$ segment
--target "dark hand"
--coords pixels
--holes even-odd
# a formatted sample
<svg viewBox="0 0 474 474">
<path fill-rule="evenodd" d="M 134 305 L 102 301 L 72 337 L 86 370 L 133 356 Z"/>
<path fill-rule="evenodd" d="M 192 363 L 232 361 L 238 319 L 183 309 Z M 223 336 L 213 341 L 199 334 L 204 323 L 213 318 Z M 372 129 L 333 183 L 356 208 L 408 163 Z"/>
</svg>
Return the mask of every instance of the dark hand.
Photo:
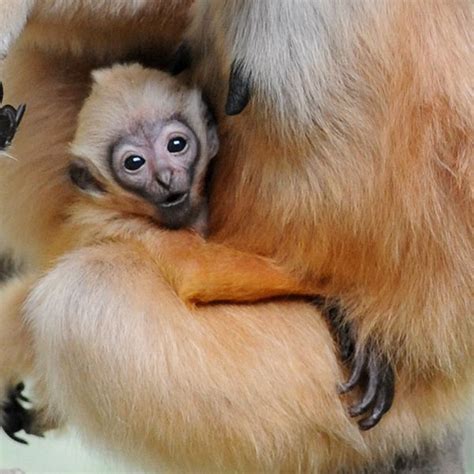
<svg viewBox="0 0 474 474">
<path fill-rule="evenodd" d="M 249 102 L 252 94 L 251 85 L 251 78 L 249 72 L 245 71 L 243 62 L 235 60 L 232 64 L 228 84 L 228 93 L 225 108 L 225 114 L 231 116 L 240 114 L 245 108 Z"/>
<path fill-rule="evenodd" d="M 186 42 L 182 42 L 174 53 L 169 64 L 168 69 L 169 73 L 174 76 L 179 74 L 190 67 L 192 63 L 192 55 L 190 46 Z"/>
<path fill-rule="evenodd" d="M 340 394 L 346 394 L 362 383 L 364 392 L 361 400 L 356 404 L 349 408 L 349 413 L 352 418 L 366 414 L 365 417 L 358 421 L 359 427 L 363 430 L 368 430 L 376 426 L 383 416 L 391 407 L 393 402 L 395 387 L 395 379 L 393 369 L 384 356 L 378 353 L 374 348 L 369 345 L 356 352 L 351 360 L 352 370 L 349 380 L 340 386 Z"/>
<path fill-rule="evenodd" d="M 0 407 L 1 414 L 0 419 L 2 422 L 1 426 L 4 431 L 9 437 L 18 442 L 24 444 L 28 444 L 27 441 L 16 436 L 16 433 L 23 430 L 28 434 L 32 434 L 38 436 L 43 436 L 42 432 L 38 427 L 35 421 L 36 417 L 36 410 L 24 408 L 20 401 L 28 402 L 28 399 L 22 395 L 24 384 L 20 383 L 9 391 L 7 399 Z"/>
<path fill-rule="evenodd" d="M 350 365 L 351 373 L 349 380 L 340 386 L 340 393 L 345 394 L 360 386 L 363 392 L 361 400 L 349 408 L 349 414 L 353 417 L 365 415 L 358 423 L 361 430 L 368 430 L 376 426 L 383 416 L 392 406 L 395 388 L 395 378 L 393 369 L 384 355 L 377 351 L 375 347 L 370 344 L 362 348 L 355 349 L 356 334 L 352 325 L 345 320 L 343 310 L 336 302 L 319 299 L 315 302 L 321 309 L 327 318 L 335 337 L 339 344 L 340 351 L 343 362 Z"/>
<path fill-rule="evenodd" d="M 11 143 L 19 126 L 27 106 L 23 104 L 16 109 L 10 105 L 6 105 L 0 108 L 0 151 L 6 149 Z M 0 106 L 3 100 L 3 87 L 0 81 Z"/>
</svg>

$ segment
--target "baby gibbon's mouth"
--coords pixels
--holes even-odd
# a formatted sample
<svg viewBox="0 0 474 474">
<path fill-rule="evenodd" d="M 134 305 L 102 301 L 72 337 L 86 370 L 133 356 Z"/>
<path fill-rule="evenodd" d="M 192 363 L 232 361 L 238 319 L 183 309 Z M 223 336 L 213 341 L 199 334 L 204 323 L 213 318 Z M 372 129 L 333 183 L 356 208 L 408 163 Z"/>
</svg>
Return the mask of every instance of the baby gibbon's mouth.
<svg viewBox="0 0 474 474">
<path fill-rule="evenodd" d="M 174 193 L 170 194 L 166 200 L 159 204 L 161 208 L 170 208 L 178 205 L 184 202 L 187 198 L 189 194 L 190 193 L 187 192 L 183 193 Z"/>
</svg>

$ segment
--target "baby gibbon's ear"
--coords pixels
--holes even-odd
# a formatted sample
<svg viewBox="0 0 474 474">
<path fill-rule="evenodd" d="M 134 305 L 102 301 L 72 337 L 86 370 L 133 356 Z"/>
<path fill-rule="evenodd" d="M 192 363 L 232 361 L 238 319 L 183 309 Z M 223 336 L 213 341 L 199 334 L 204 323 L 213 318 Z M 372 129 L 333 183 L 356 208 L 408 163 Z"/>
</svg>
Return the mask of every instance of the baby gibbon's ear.
<svg viewBox="0 0 474 474">
<path fill-rule="evenodd" d="M 209 159 L 214 158 L 218 152 L 219 146 L 219 141 L 217 123 L 215 117 L 210 108 L 206 106 L 205 113 L 205 120 L 207 132 L 207 143 Z M 206 103 L 203 96 L 204 103 Z"/>
<path fill-rule="evenodd" d="M 219 140 L 217 130 L 217 125 L 215 121 L 211 121 L 208 125 L 207 139 L 209 152 L 209 156 L 210 158 L 214 158 L 218 152 L 219 146 Z"/>
<path fill-rule="evenodd" d="M 76 160 L 70 164 L 68 170 L 70 178 L 73 184 L 86 193 L 97 196 L 105 193 L 105 187 L 102 183 L 93 173 L 92 167 L 83 160 Z"/>
</svg>

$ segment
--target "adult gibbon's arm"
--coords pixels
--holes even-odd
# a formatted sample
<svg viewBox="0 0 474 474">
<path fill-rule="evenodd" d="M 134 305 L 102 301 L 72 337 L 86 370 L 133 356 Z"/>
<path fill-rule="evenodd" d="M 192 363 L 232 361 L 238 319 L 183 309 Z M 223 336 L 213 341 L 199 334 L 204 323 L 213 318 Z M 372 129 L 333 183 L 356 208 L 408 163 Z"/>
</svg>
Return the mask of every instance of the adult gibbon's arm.
<svg viewBox="0 0 474 474">
<path fill-rule="evenodd" d="M 223 133 L 222 152 L 216 161 L 210 205 L 211 227 L 220 241 L 250 248 L 307 273 L 308 278 L 328 278 L 328 292 L 348 309 L 343 319 L 356 329 L 358 353 L 346 391 L 360 385 L 368 387 L 356 412 L 368 406 L 369 417 L 361 428 L 373 427 L 390 404 L 393 394 L 393 369 L 400 373 L 399 366 L 409 367 L 411 380 L 419 380 L 441 368 L 452 375 L 466 370 L 473 348 L 471 308 L 471 240 L 472 176 L 467 172 L 472 154 L 472 108 L 465 105 L 470 92 L 465 78 L 472 76 L 472 52 L 466 47 L 472 27 L 472 1 L 394 2 L 388 1 L 330 2 L 276 2 L 272 0 L 227 2 L 212 0 L 197 3 L 197 16 L 186 39 L 193 49 L 193 67 L 197 79 L 213 102 Z M 365 375 L 377 359 L 389 370 L 364 385 Z M 467 388 L 468 376 L 457 386 Z M 434 411 L 439 418 L 445 407 Z M 274 52 L 281 52 L 276 62 Z"/>
</svg>

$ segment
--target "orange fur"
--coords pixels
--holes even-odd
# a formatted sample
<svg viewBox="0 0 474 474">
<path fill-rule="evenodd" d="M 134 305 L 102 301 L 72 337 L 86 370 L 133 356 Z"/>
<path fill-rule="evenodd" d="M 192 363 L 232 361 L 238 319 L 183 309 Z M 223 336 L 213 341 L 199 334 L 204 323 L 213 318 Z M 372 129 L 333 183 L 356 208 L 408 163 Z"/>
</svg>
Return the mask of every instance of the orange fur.
<svg viewBox="0 0 474 474">
<path fill-rule="evenodd" d="M 325 279 L 328 293 L 340 298 L 359 329 L 361 341 L 374 338 L 386 354 L 415 377 L 444 373 L 463 374 L 474 355 L 474 327 L 470 315 L 473 295 L 472 265 L 472 176 L 473 132 L 472 91 L 466 81 L 474 72 L 467 44 L 470 7 L 466 2 L 431 2 L 429 7 L 402 1 L 370 8 L 363 19 L 353 18 L 356 38 L 348 51 L 338 51 L 346 62 L 347 77 L 342 75 L 332 83 L 326 77 L 328 101 L 318 105 L 321 110 L 302 110 L 284 124 L 272 119 L 261 122 L 262 113 L 268 116 L 282 104 L 267 102 L 265 94 L 282 93 L 269 77 L 260 85 L 256 68 L 255 100 L 241 116 L 222 118 L 224 133 L 223 152 L 218 160 L 211 203 L 211 228 L 215 239 L 276 258 L 288 268 L 300 272 L 310 281 Z M 199 79 L 206 88 L 211 87 L 217 73 L 204 59 L 204 71 Z M 210 97 L 219 97 L 215 110 L 223 111 L 224 90 L 208 92 Z M 225 17 L 224 5 L 213 3 L 212 17 Z M 311 98 L 311 83 L 299 95 Z M 302 76 L 314 64 L 302 64 Z M 225 35 L 224 45 L 233 39 L 217 28 L 217 32 Z M 238 43 L 232 47 L 245 58 L 246 51 L 240 52 Z M 305 120 L 314 120 L 318 125 L 311 127 Z"/>
</svg>

